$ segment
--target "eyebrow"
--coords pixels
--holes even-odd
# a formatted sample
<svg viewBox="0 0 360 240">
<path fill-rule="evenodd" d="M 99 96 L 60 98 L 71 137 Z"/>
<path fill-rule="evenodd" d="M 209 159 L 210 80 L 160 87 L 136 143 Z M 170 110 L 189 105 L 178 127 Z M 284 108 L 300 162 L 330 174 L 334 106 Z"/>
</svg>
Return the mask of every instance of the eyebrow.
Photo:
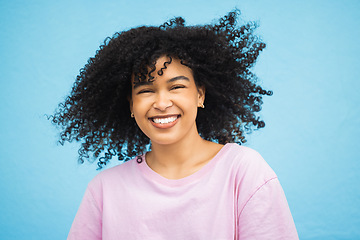
<svg viewBox="0 0 360 240">
<path fill-rule="evenodd" d="M 174 77 L 166 81 L 168 83 L 180 80 L 190 81 L 190 79 L 188 77 L 184 76 L 177 76 L 175 77 Z M 140 82 L 134 83 L 134 89 L 135 89 L 141 86 L 148 85 L 153 85 L 153 81 L 149 82 L 151 81 L 143 81 L 145 82 Z"/>
</svg>

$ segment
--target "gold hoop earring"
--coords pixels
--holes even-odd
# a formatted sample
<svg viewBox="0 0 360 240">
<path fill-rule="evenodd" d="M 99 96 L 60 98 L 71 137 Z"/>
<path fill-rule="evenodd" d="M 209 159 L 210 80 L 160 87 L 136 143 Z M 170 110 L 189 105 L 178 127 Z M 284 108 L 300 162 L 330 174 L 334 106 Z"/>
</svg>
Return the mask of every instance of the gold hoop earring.
<svg viewBox="0 0 360 240">
<path fill-rule="evenodd" d="M 134 114 L 135 113 L 131 112 L 131 118 L 134 118 Z"/>
</svg>

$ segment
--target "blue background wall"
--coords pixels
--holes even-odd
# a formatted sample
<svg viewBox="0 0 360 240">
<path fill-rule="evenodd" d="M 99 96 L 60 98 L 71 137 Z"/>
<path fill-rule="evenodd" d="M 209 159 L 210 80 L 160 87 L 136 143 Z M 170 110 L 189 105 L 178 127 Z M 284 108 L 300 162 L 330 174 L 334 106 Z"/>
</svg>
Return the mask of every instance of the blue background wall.
<svg viewBox="0 0 360 240">
<path fill-rule="evenodd" d="M 170 1 L 80 0 L 73 1 L 21 0 L 0 1 L 0 111 L 0 192 L 0 239 L 53 239 L 65 239 L 88 182 L 96 173 L 94 164 L 77 165 L 77 144 L 66 144 L 63 148 L 57 144 L 57 131 L 44 117 L 45 113 L 51 113 L 69 91 L 77 73 L 106 37 L 117 31 L 141 25 L 159 25 L 174 16 L 184 16 L 188 24 L 207 23 L 224 15 L 236 6 L 242 10 L 242 19 L 259 21 L 260 27 L 257 31 L 268 45 L 260 58 L 255 70 L 265 87 L 274 90 L 274 95 L 265 99 L 262 115 L 267 123 L 266 128 L 251 135 L 247 145 L 259 151 L 278 174 L 284 188 L 301 239 L 360 239 L 360 182 L 359 178 L 360 90 L 360 43 L 360 1 L 326 1 L 244 0 Z"/>
</svg>

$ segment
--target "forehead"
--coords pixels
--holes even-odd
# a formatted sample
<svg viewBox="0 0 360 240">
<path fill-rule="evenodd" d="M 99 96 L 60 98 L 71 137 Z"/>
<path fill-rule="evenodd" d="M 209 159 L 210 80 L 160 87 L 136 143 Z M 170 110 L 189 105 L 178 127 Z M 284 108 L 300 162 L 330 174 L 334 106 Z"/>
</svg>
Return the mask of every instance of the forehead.
<svg viewBox="0 0 360 240">
<path fill-rule="evenodd" d="M 171 82 L 178 80 L 183 80 L 194 81 L 193 76 L 192 70 L 188 67 L 181 63 L 180 59 L 167 56 L 163 56 L 157 59 L 155 63 L 152 67 L 150 66 L 147 67 L 147 72 L 143 73 L 133 73 L 131 81 L 132 81 L 132 85 L 147 85 L 151 84 L 158 79 L 171 80 Z M 179 77 L 182 76 L 182 78 Z"/>
</svg>

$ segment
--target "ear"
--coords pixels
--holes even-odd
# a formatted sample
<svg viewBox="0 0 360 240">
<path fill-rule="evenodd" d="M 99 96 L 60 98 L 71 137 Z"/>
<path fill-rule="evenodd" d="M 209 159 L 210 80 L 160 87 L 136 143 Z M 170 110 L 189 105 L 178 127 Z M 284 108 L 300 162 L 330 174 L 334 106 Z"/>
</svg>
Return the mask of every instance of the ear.
<svg viewBox="0 0 360 240">
<path fill-rule="evenodd" d="M 204 104 L 205 98 L 205 88 L 204 86 L 200 86 L 199 88 L 198 86 L 198 106 L 202 106 Z"/>
<path fill-rule="evenodd" d="M 133 110 L 133 102 L 131 96 L 132 95 L 128 95 L 127 99 L 129 102 L 130 111 L 132 114 Z"/>
</svg>

